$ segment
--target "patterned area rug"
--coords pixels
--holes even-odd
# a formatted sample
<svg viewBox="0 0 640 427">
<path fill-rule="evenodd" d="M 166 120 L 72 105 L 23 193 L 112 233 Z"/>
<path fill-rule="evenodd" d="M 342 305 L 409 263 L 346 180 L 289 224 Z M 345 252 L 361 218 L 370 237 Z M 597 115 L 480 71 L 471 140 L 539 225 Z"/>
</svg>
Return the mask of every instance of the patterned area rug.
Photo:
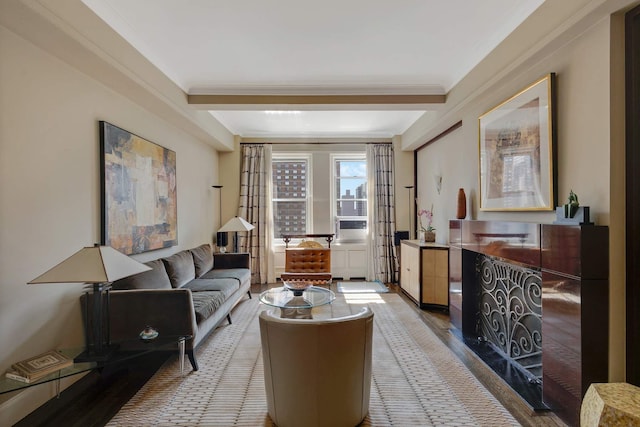
<svg viewBox="0 0 640 427">
<path fill-rule="evenodd" d="M 369 414 L 361 426 L 518 426 L 517 422 L 432 332 L 397 294 L 365 294 L 339 294 L 333 304 L 312 309 L 315 318 L 337 317 L 358 312 L 362 304 L 368 304 L 374 312 L 374 336 L 373 375 Z M 180 376 L 177 357 L 169 360 L 158 372 L 120 411 L 108 425 L 119 426 L 272 426 L 266 408 L 259 328 L 257 313 L 266 308 L 254 298 L 239 303 L 232 313 L 234 324 L 220 327 L 198 350 L 200 370 Z"/>
<path fill-rule="evenodd" d="M 369 293 L 373 292 L 378 293 L 385 293 L 389 292 L 388 288 L 385 285 L 378 281 L 360 281 L 346 282 L 338 281 L 337 284 L 337 289 L 339 293 Z"/>
</svg>

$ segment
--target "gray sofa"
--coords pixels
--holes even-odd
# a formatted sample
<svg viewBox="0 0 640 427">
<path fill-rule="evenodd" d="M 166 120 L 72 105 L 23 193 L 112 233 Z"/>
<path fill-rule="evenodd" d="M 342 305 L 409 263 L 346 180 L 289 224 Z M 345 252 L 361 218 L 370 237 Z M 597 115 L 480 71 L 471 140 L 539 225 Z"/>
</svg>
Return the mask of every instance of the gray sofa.
<svg viewBox="0 0 640 427">
<path fill-rule="evenodd" d="M 231 323 L 230 312 L 246 293 L 250 299 L 250 257 L 248 253 L 235 253 L 213 254 L 210 245 L 206 244 L 190 250 L 184 250 L 167 257 L 145 263 L 151 270 L 113 282 L 110 294 L 110 334 L 113 342 L 133 340 L 147 326 L 151 326 L 165 336 L 193 336 L 186 343 L 186 352 L 194 370 L 199 370 L 193 349 L 226 318 Z"/>
</svg>

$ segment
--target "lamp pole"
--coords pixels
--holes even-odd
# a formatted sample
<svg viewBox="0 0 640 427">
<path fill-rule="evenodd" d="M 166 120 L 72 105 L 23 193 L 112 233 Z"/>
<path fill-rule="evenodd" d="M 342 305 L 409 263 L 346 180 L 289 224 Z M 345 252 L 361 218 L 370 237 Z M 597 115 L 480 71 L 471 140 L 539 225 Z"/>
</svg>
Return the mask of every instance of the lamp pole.
<svg viewBox="0 0 640 427">
<path fill-rule="evenodd" d="M 221 189 L 224 187 L 221 185 L 213 185 L 212 187 L 219 190 L 219 213 L 218 230 L 221 226 Z"/>
<path fill-rule="evenodd" d="M 219 248 L 220 252 L 225 252 L 225 249 L 223 249 L 226 245 L 226 238 L 218 231 L 216 234 L 216 245 Z M 221 193 L 223 186 L 221 185 L 213 185 L 212 187 L 219 190 L 219 213 L 218 230 L 220 229 L 222 224 L 221 209 Z M 221 244 L 225 242 L 225 245 Z"/>
<path fill-rule="evenodd" d="M 411 239 L 414 235 L 411 224 L 412 224 L 412 218 L 411 197 L 411 189 L 413 189 L 412 185 L 408 186 L 405 186 L 406 189 L 408 189 L 408 201 L 409 207 L 408 205 L 409 211 L 408 210 L 409 220 L 409 235 Z"/>
</svg>

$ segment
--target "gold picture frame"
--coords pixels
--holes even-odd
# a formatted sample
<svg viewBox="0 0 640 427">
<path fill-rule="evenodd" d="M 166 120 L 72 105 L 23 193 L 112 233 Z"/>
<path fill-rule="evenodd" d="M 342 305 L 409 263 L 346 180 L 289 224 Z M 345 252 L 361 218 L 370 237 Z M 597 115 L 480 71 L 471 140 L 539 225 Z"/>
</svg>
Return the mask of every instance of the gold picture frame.
<svg viewBox="0 0 640 427">
<path fill-rule="evenodd" d="M 556 140 L 555 107 L 555 73 L 550 73 L 479 117 L 479 157 L 480 211 L 547 211 L 554 210 L 556 205 Z"/>
</svg>

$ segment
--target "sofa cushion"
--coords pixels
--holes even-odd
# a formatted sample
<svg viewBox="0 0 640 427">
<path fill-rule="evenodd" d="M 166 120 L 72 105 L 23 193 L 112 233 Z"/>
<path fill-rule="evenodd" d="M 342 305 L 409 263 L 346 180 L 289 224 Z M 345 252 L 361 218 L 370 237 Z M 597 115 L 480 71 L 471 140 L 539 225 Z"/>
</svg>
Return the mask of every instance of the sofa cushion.
<svg viewBox="0 0 640 427">
<path fill-rule="evenodd" d="M 174 254 L 169 257 L 161 259 L 163 261 L 172 286 L 175 288 L 183 287 L 182 286 L 195 278 L 195 269 L 193 259 L 191 252 L 187 250 L 183 250 Z"/>
<path fill-rule="evenodd" d="M 195 268 L 195 277 L 200 278 L 204 274 L 213 268 L 213 254 L 211 246 L 208 244 L 204 244 L 190 250 L 192 255 Z"/>
<path fill-rule="evenodd" d="M 201 278 L 204 279 L 232 278 L 238 280 L 240 284 L 245 282 L 245 281 L 249 282 L 251 278 L 251 274 L 250 270 L 243 268 L 231 268 L 229 269 L 222 269 L 218 270 L 214 269 L 204 274 Z"/>
<path fill-rule="evenodd" d="M 150 270 L 117 280 L 112 283 L 112 288 L 115 290 L 138 289 L 171 289 L 171 282 L 165 268 L 164 263 L 159 259 L 143 263 L 151 268 Z"/>
<path fill-rule="evenodd" d="M 198 292 L 192 292 L 192 297 L 196 318 L 196 322 L 199 323 L 213 315 L 218 308 L 225 302 L 226 298 L 223 292 L 219 291 L 202 291 Z"/>
<path fill-rule="evenodd" d="M 184 285 L 183 287 L 189 289 L 194 293 L 205 291 L 218 291 L 222 292 L 225 298 L 229 298 L 233 293 L 239 289 L 240 285 L 236 279 L 228 278 L 222 278 L 218 279 L 195 279 Z"/>
</svg>

